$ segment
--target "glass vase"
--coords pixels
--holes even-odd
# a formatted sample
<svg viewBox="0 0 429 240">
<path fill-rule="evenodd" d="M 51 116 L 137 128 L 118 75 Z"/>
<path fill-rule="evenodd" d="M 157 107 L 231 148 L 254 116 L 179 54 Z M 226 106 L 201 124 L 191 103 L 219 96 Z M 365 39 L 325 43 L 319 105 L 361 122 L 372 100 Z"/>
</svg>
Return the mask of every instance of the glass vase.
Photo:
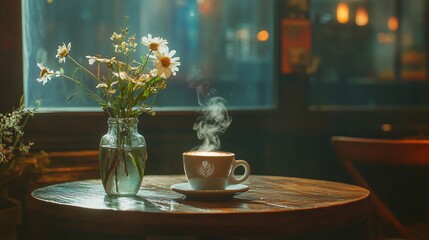
<svg viewBox="0 0 429 240">
<path fill-rule="evenodd" d="M 114 118 L 110 117 L 107 122 L 108 124 L 108 131 L 101 139 L 99 149 L 100 150 L 99 157 L 100 176 L 105 190 L 108 195 L 125 196 L 132 196 L 137 194 L 143 179 L 147 153 L 146 143 L 144 137 L 138 133 L 137 124 L 138 126 L 138 118 Z"/>
</svg>

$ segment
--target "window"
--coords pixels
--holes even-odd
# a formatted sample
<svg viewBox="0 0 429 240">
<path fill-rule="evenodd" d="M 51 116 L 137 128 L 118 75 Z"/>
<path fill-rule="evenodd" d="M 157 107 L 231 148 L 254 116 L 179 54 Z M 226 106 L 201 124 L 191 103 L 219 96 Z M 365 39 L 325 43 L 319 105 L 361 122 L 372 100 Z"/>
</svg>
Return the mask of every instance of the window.
<svg viewBox="0 0 429 240">
<path fill-rule="evenodd" d="M 429 105 L 428 91 L 429 91 L 427 56 L 427 30 L 426 21 L 427 1 L 421 0 L 406 1 L 402 0 L 359 0 L 355 1 L 345 0 L 331 0 L 327 1 L 311 0 L 310 17 L 312 24 L 312 57 L 320 60 L 317 70 L 310 77 L 309 102 L 313 109 L 363 108 L 368 109 L 412 107 L 423 107 Z"/>
<path fill-rule="evenodd" d="M 182 64 L 176 77 L 169 79 L 169 86 L 158 98 L 159 110 L 175 110 L 192 109 L 198 106 L 197 95 L 192 87 L 195 83 L 208 81 L 218 95 L 225 98 L 230 109 L 266 109 L 273 108 L 275 104 L 274 87 L 275 74 L 274 57 L 274 15 L 275 7 L 274 0 L 98 0 L 22 0 L 23 22 L 24 88 L 27 103 L 30 107 L 38 98 L 42 100 L 41 109 L 49 111 L 95 111 L 99 109 L 96 104 L 83 96 L 77 97 L 67 103 L 68 98 L 81 90 L 65 79 L 55 79 L 43 86 L 35 81 L 39 73 L 36 63 L 41 62 L 54 69 L 61 68 L 54 57 L 59 44 L 72 42 L 72 55 L 81 63 L 86 63 L 85 56 L 99 54 L 105 56 L 112 56 L 110 37 L 114 31 L 118 32 L 124 21 L 124 16 L 129 16 L 130 33 L 134 33 L 139 37 L 150 34 L 168 39 L 170 48 L 176 50 Z M 74 65 L 60 65 L 65 68 L 69 66 L 68 72 L 73 71 Z"/>
</svg>

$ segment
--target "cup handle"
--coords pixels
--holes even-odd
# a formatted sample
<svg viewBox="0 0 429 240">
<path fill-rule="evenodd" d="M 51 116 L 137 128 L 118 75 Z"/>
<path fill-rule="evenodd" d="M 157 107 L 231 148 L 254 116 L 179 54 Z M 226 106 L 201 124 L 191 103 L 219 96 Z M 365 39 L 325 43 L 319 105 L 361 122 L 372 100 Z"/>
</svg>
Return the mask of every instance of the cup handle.
<svg viewBox="0 0 429 240">
<path fill-rule="evenodd" d="M 250 166 L 246 161 L 242 160 L 235 160 L 228 180 L 229 184 L 238 184 L 244 182 L 248 177 L 250 173 Z M 245 171 L 243 175 L 238 178 L 235 176 L 234 172 L 237 167 L 238 167 L 241 166 L 243 167 Z"/>
</svg>

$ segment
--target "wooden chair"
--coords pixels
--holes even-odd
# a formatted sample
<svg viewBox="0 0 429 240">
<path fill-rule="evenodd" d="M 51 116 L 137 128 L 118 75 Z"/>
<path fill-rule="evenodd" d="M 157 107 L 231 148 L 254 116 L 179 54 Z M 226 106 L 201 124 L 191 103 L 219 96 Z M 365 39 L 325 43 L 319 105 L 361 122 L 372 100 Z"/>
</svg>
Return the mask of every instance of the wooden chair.
<svg viewBox="0 0 429 240">
<path fill-rule="evenodd" d="M 383 202 L 375 192 L 361 172 L 356 168 L 356 164 L 367 164 L 374 163 L 380 165 L 384 164 L 402 166 L 429 166 L 429 140 L 417 139 L 404 139 L 398 140 L 358 138 L 338 136 L 331 137 L 331 142 L 338 157 L 346 171 L 357 184 L 371 191 L 371 203 L 376 214 L 383 222 L 391 226 L 398 233 L 406 239 L 429 239 L 429 236 L 417 234 L 410 228 L 403 225 L 400 221 Z M 429 230 L 429 224 L 426 228 Z"/>
</svg>

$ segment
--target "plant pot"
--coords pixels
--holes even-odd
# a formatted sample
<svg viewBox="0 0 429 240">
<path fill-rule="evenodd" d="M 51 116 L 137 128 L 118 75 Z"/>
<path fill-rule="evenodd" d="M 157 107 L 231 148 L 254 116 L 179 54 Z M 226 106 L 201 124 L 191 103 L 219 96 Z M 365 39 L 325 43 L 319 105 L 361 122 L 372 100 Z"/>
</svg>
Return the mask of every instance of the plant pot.
<svg viewBox="0 0 429 240">
<path fill-rule="evenodd" d="M 22 223 L 22 209 L 19 201 L 6 197 L 4 198 L 0 198 L 0 239 L 5 240 L 13 239 L 17 239 L 17 226 Z"/>
</svg>

